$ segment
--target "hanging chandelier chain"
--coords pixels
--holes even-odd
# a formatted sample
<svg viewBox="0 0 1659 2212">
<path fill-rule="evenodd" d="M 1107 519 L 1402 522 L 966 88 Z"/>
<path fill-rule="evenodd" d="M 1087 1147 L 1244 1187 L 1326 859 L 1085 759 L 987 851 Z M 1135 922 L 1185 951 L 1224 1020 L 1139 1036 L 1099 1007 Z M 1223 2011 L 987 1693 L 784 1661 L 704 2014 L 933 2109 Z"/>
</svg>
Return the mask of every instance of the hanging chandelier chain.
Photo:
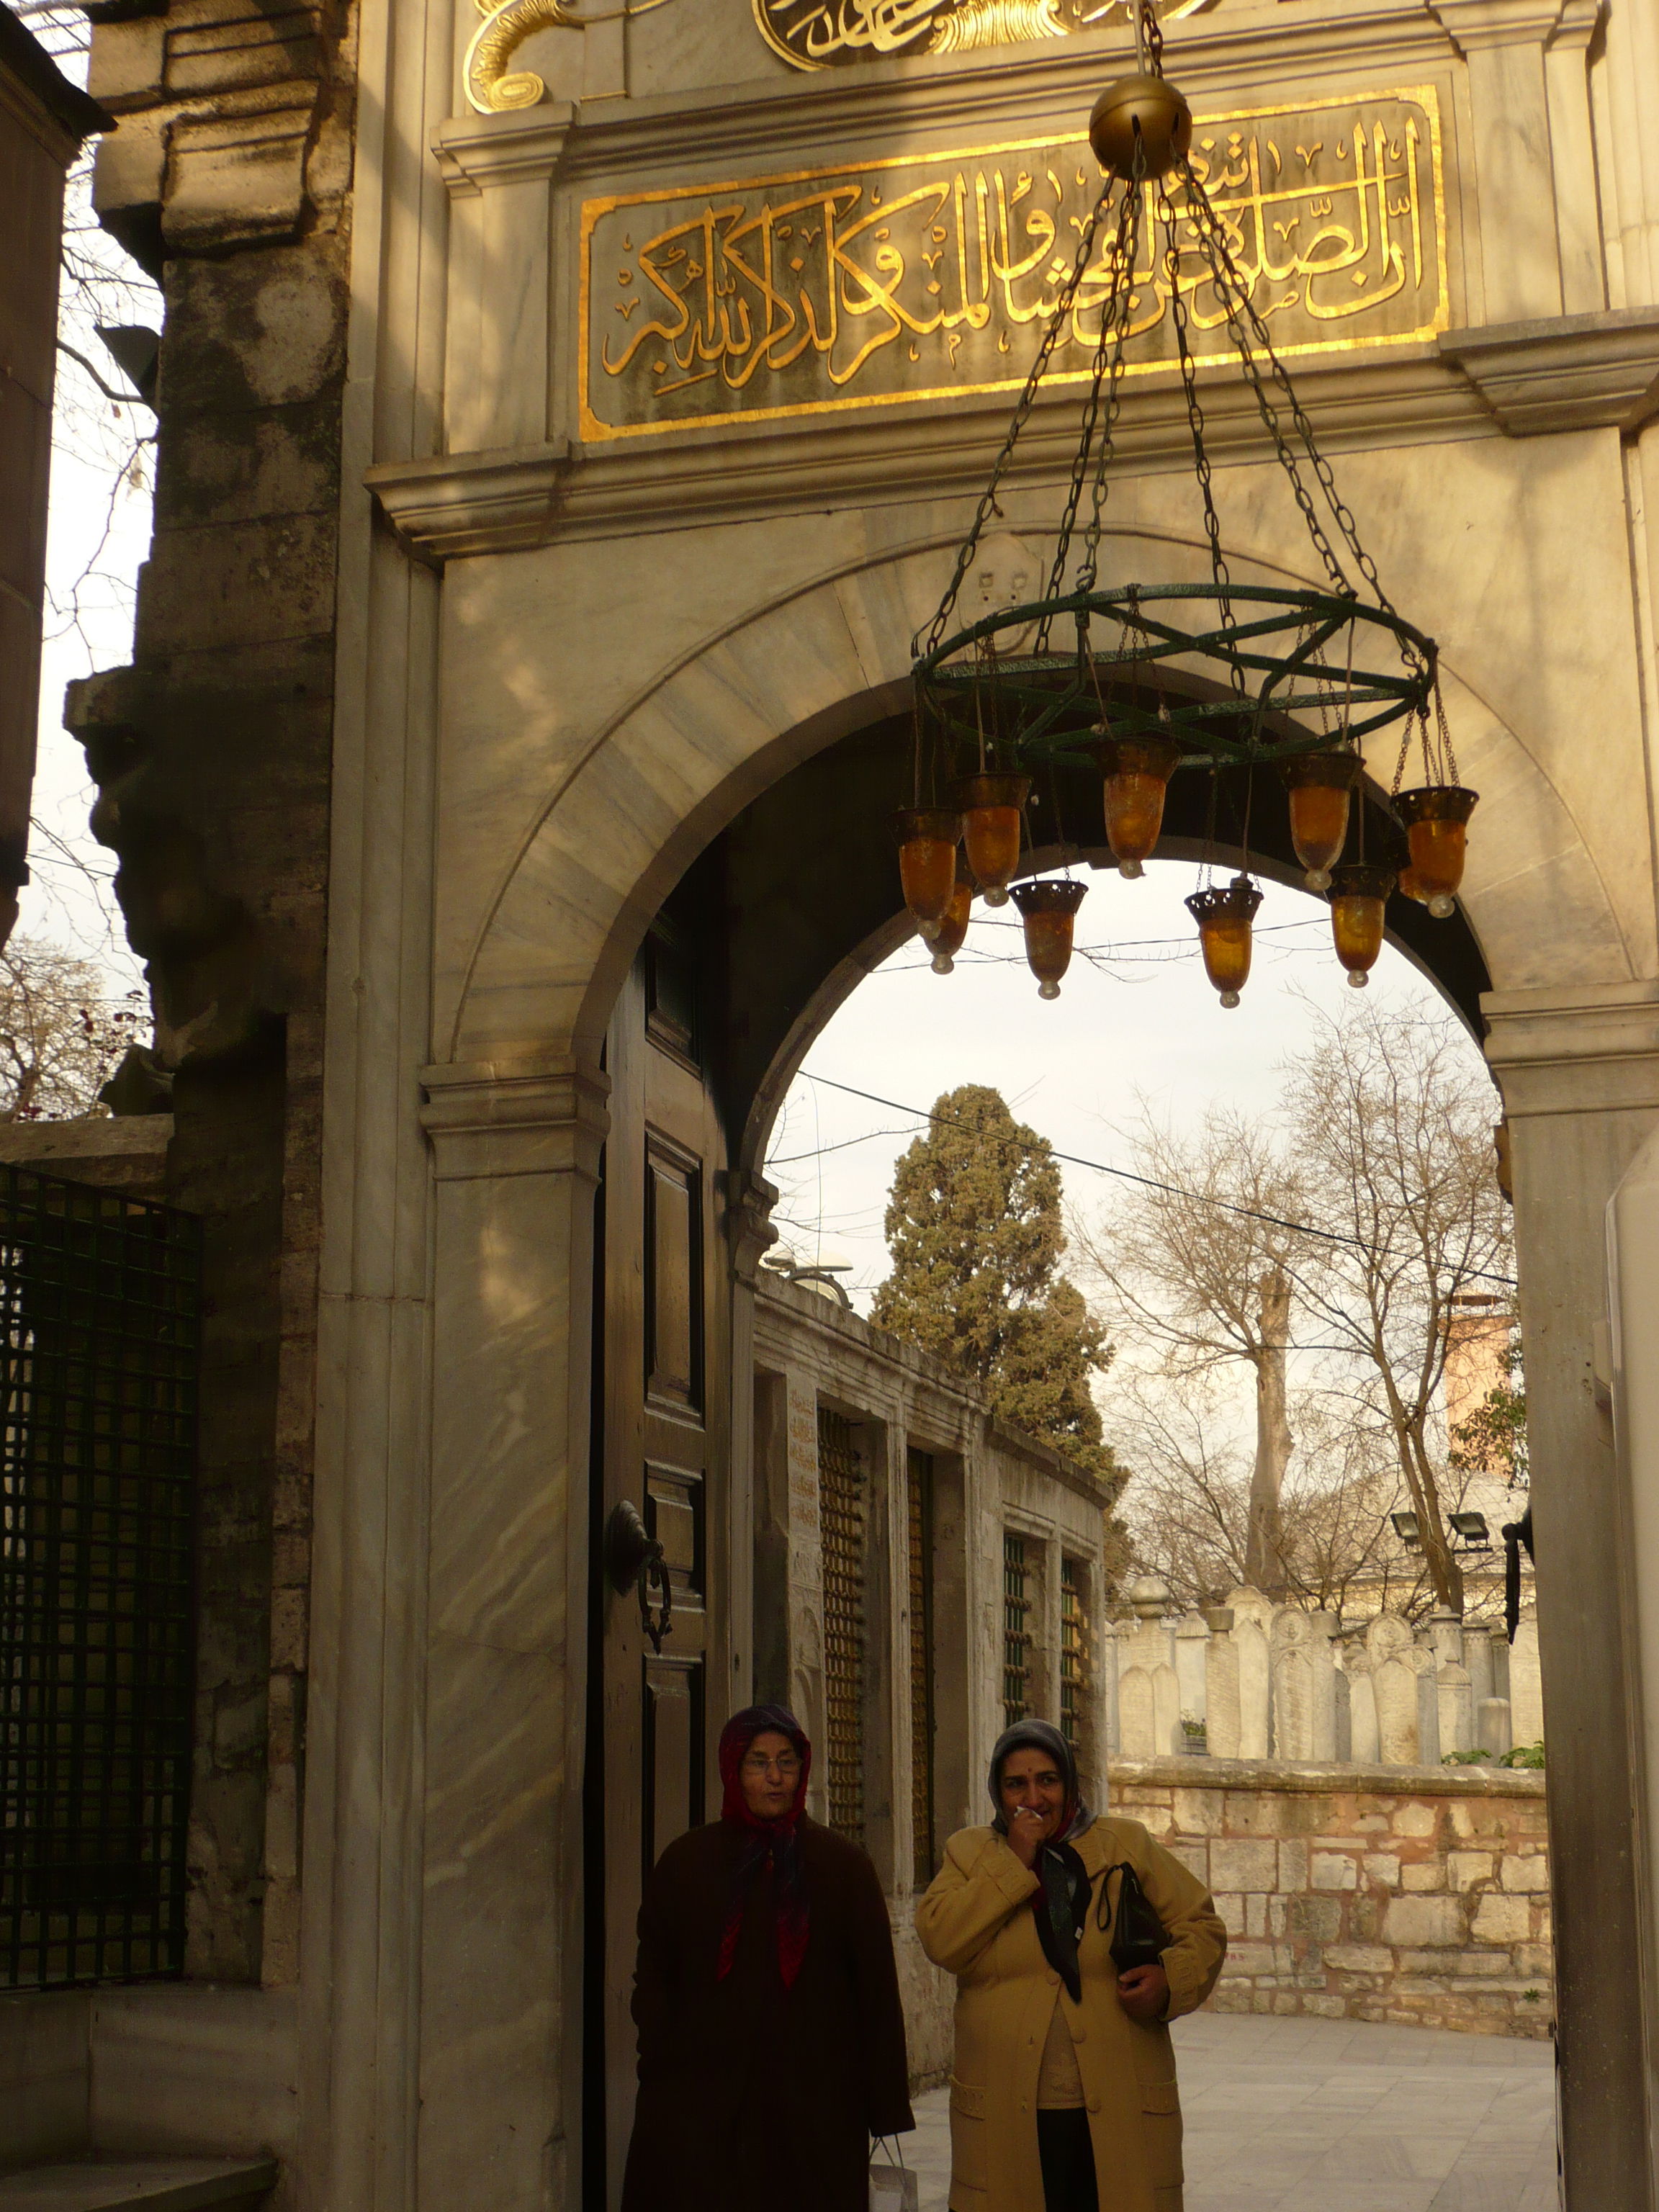
<svg viewBox="0 0 1659 2212">
<path fill-rule="evenodd" d="M 1230 630 L 1235 619 L 1231 592 L 1231 575 L 1222 549 L 1218 518 L 1214 501 L 1211 466 L 1204 440 L 1204 418 L 1189 342 L 1188 311 L 1179 287 L 1179 255 L 1172 209 L 1166 234 L 1166 262 L 1169 276 L 1171 314 L 1193 443 L 1195 472 L 1200 491 L 1212 574 L 1224 622 Z M 1242 696 L 1246 690 L 1244 672 L 1235 652 L 1231 654 L 1232 686 Z"/>
<path fill-rule="evenodd" d="M 1264 383 L 1252 337 L 1263 343 L 1281 389 L 1290 389 L 1262 326 L 1247 327 L 1249 304 L 1233 264 L 1220 222 L 1188 163 L 1182 163 L 1179 173 L 1189 195 L 1188 210 L 1198 243 L 1261 416 L 1334 589 L 1342 596 L 1355 597 L 1354 588 L 1322 526 L 1285 434 L 1279 411 Z M 1291 389 L 1290 398 L 1294 419 L 1302 413 Z M 1304 444 L 1311 439 L 1310 428 L 1303 433 Z"/>
<path fill-rule="evenodd" d="M 1159 78 L 1163 76 L 1164 37 L 1154 0 L 1133 0 L 1139 13 L 1145 50 L 1149 73 Z"/>
<path fill-rule="evenodd" d="M 995 497 L 1009 467 L 1063 329 L 1069 323 L 1073 303 L 1093 252 L 1096 238 L 1111 199 L 1114 181 L 1109 179 L 1085 225 L 1076 259 L 1057 299 L 1016 405 L 1011 422 L 968 534 L 959 550 L 951 581 L 924 637 L 912 638 L 913 654 L 924 657 L 937 649 L 976 551 L 986 524 L 993 514 L 1001 514 Z"/>
<path fill-rule="evenodd" d="M 1091 489 L 1091 517 L 1085 532 L 1084 556 L 1079 565 L 1078 589 L 1092 592 L 1097 575 L 1098 553 L 1107 491 L 1107 473 L 1115 448 L 1115 435 L 1121 405 L 1126 344 L 1133 307 L 1134 264 L 1139 252 L 1144 191 L 1138 179 L 1126 188 L 1115 250 L 1117 257 L 1114 291 L 1103 316 L 1102 351 L 1108 343 L 1107 322 L 1112 325 L 1103 416 Z M 1050 595 L 1063 589 L 1063 572 L 1097 422 L 1102 416 L 1098 354 L 1091 411 L 1074 472 L 1068 506 L 1063 522 Z"/>
<path fill-rule="evenodd" d="M 1319 520 L 1284 431 L 1279 411 L 1267 391 L 1255 353 L 1259 347 L 1317 479 L 1339 533 L 1378 605 L 1391 615 L 1396 611 L 1382 585 L 1375 562 L 1360 541 L 1354 517 L 1338 491 L 1333 471 L 1319 447 L 1313 427 L 1274 347 L 1267 328 L 1235 267 L 1222 223 L 1189 162 L 1182 161 L 1179 171 L 1196 216 L 1195 228 L 1245 373 L 1316 544 L 1339 592 L 1357 596 Z"/>
</svg>

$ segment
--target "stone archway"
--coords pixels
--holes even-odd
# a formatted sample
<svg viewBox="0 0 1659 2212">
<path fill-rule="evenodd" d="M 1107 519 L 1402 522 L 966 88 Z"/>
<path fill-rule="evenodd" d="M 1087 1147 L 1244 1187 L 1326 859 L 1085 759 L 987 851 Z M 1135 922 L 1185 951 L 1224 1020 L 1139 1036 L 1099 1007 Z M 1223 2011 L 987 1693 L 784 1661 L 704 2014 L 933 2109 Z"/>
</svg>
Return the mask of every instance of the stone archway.
<svg viewBox="0 0 1659 2212">
<path fill-rule="evenodd" d="M 580 2137 L 582 1698 L 549 1703 L 536 1681 L 583 1680 L 582 1624 L 592 1601 L 586 1502 L 593 1185 L 607 1123 L 601 1048 L 613 1004 L 650 921 L 714 841 L 793 776 L 827 772 L 903 705 L 912 632 L 927 616 L 945 572 L 951 533 L 919 523 L 907 542 L 734 605 L 717 589 L 666 665 L 613 691 L 608 713 L 541 728 L 560 708 L 521 668 L 523 732 L 483 766 L 441 830 L 433 1065 L 423 1071 L 437 1180 L 433 1612 L 441 1628 L 428 1695 L 445 1740 L 428 1743 L 429 1788 L 446 1816 L 427 1843 L 453 1869 L 501 1859 L 510 1897 L 530 1900 L 554 1879 L 561 1910 L 547 1928 L 509 1915 L 485 1935 L 467 1901 L 472 1876 L 435 1875 L 425 1909 L 428 2006 L 460 2006 L 480 2021 L 546 2017 L 550 2124 Z M 1467 889 L 1468 939 L 1506 1006 L 1553 993 L 1567 1004 L 1640 998 L 1634 823 L 1597 817 L 1559 735 L 1559 684 L 1539 688 L 1526 715 L 1498 703 L 1509 637 L 1480 652 L 1481 592 L 1448 596 L 1449 696 L 1467 775 L 1485 790 L 1493 831 L 1477 841 Z M 1588 1638 L 1558 1601 L 1577 1826 L 1555 1839 L 1560 1880 L 1596 1904 L 1561 1916 L 1565 2076 L 1589 2129 L 1626 2124 L 1640 1993 L 1607 2002 L 1636 1940 L 1635 1867 L 1609 1893 L 1607 1807 L 1628 1801 L 1623 1730 L 1573 1724 L 1619 1702 L 1620 1622 L 1612 1610 Z M 786 1009 L 790 1018 L 749 1073 L 740 1169 L 727 1193 L 727 1233 L 753 1255 L 751 1168 L 762 1135 L 768 1077 L 799 1054 L 893 924 L 890 855 L 873 808 L 860 817 L 860 848 L 888 885 Z M 1574 1221 L 1567 1273 L 1554 1280 L 1531 1221 L 1604 1187 L 1592 1132 L 1579 1174 L 1523 1143 L 1517 1164 L 1522 1242 L 1536 1249 L 1528 1311 L 1583 1310 L 1590 1218 Z M 1563 1494 L 1558 1564 L 1540 1571 L 1545 1591 L 1616 1577 L 1618 1513 L 1611 1491 L 1592 1513 Z M 1535 1388 L 1567 1466 L 1583 1459 L 1581 1392 L 1565 1348 L 1540 1362 Z M 1110 538 L 1115 563 L 1196 572 L 1203 551 L 1148 517 Z M 460 1753 L 470 1712 L 478 1730 L 508 1723 L 477 1814 L 467 1801 L 474 1763 Z M 476 2122 L 516 2142 L 527 2090 L 503 2075 Z M 428 2121 L 435 2188 L 460 2175 L 436 2116 L 455 2086 L 444 2077 Z M 557 1841 L 548 1862 L 530 1806 L 550 1790 Z M 1229 552 L 1237 572 L 1288 573 L 1268 549 Z M 519 1549 L 528 1528 L 539 1532 L 528 1577 Z M 486 688 L 475 714 L 506 712 Z M 820 841 L 848 833 L 821 816 Z"/>
</svg>

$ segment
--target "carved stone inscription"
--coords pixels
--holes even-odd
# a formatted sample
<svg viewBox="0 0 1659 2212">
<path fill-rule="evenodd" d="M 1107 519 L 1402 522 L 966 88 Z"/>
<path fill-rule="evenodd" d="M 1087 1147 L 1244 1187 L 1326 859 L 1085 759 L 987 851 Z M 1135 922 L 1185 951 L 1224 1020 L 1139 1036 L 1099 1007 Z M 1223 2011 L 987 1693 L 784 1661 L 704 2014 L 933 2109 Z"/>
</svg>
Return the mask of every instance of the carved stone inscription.
<svg viewBox="0 0 1659 2212">
<path fill-rule="evenodd" d="M 1087 143 L 1040 141 L 586 202 L 581 222 L 581 428 L 586 440 L 1018 387 L 1102 182 Z M 1419 342 L 1449 325 L 1439 98 L 1429 87 L 1301 107 L 1199 118 L 1193 156 L 1278 348 L 1286 354 Z M 1187 303 L 1199 360 L 1227 357 L 1227 336 L 1194 240 L 1177 209 L 1173 264 L 1154 223 L 1136 274 L 1130 374 L 1165 365 L 1175 355 L 1169 300 L 1176 285 Z M 1082 377 L 1093 354 L 1110 274 L 1109 225 L 1078 295 L 1051 374 Z"/>
</svg>

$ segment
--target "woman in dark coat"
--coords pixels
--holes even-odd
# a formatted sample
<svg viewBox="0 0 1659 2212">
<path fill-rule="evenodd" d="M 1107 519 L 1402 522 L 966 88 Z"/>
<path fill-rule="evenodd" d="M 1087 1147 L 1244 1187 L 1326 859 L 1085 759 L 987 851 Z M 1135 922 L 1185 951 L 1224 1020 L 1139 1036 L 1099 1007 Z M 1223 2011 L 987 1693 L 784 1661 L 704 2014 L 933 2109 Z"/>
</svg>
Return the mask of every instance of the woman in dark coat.
<svg viewBox="0 0 1659 2212">
<path fill-rule="evenodd" d="M 734 1716 L 720 1740 L 723 1817 L 671 1843 L 645 1886 L 633 2010 L 639 2033 L 639 2093 L 623 2194 L 625 2212 L 867 2212 L 871 2137 L 911 2130 L 904 2032 L 888 1913 L 873 1867 L 861 1850 L 805 1815 L 811 1745 L 787 1711 L 763 1705 Z"/>
</svg>

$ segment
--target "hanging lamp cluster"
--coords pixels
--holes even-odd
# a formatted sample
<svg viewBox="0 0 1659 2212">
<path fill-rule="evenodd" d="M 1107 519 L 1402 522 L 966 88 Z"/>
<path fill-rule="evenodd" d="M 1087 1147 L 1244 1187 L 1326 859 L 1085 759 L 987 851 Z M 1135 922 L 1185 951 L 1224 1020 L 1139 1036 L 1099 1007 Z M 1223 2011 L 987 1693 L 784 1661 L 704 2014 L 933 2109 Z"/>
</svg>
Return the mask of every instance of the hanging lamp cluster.
<svg viewBox="0 0 1659 2212">
<path fill-rule="evenodd" d="M 1165 79 L 1155 0 L 1132 0 L 1139 68 L 1101 94 L 1089 137 L 1105 175 L 939 609 L 915 643 L 913 802 L 895 817 L 904 899 L 943 974 L 964 941 L 972 896 L 1018 906 L 1042 997 L 1058 996 L 1085 885 L 1065 875 L 1032 879 L 1028 811 L 1037 780 L 1053 797 L 1053 842 L 1069 852 L 1055 769 L 1098 771 L 1105 840 L 1123 876 L 1139 878 L 1162 836 L 1168 790 L 1176 775 L 1207 779 L 1200 888 L 1189 900 L 1206 969 L 1224 1006 L 1235 1006 L 1249 973 L 1254 918 L 1263 896 L 1250 868 L 1249 822 L 1260 771 L 1283 785 L 1291 842 L 1310 888 L 1329 897 L 1334 950 L 1352 983 L 1364 985 L 1382 944 L 1389 899 L 1398 890 L 1441 917 L 1454 912 L 1475 793 L 1460 784 L 1440 695 L 1435 643 L 1392 606 L 1232 253 L 1229 232 L 1189 158 L 1193 121 L 1185 97 Z M 1103 583 L 1100 567 L 1128 338 L 1145 287 L 1164 288 L 1182 385 L 1210 571 L 1206 581 Z M 1322 586 L 1298 590 L 1234 580 L 1224 555 L 1190 335 L 1195 319 L 1225 331 L 1307 530 Z M 953 629 L 952 618 L 1042 386 L 1066 333 L 1092 349 L 1077 443 L 1041 597 Z M 1389 851 L 1366 855 L 1365 741 L 1396 726 L 1402 733 L 1389 817 L 1372 826 Z M 1243 865 L 1227 883 L 1212 881 L 1223 782 L 1232 797 Z M 1414 744 L 1422 759 L 1422 783 L 1401 789 Z"/>
</svg>

